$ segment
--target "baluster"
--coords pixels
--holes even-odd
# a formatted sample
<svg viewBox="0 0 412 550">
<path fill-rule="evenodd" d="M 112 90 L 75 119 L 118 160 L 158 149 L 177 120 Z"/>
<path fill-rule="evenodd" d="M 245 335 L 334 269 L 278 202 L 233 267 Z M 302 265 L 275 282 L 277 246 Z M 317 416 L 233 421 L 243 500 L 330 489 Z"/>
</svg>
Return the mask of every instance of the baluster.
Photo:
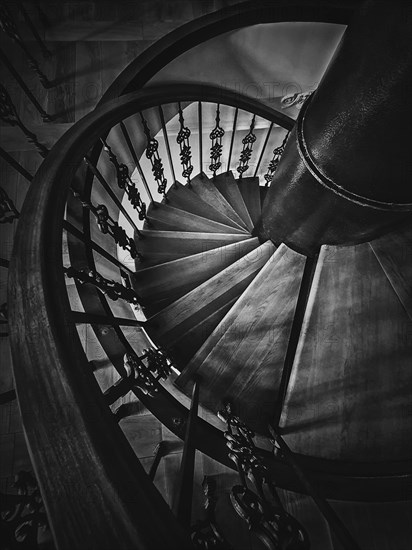
<svg viewBox="0 0 412 550">
<path fill-rule="evenodd" d="M 199 168 L 201 176 L 202 178 L 203 170 L 203 141 L 202 114 L 202 104 L 200 100 L 198 103 L 198 129 L 199 135 L 198 135 L 199 157 Z"/>
<path fill-rule="evenodd" d="M 119 162 L 116 155 L 113 152 L 111 148 L 104 139 L 101 139 L 104 149 L 115 168 L 117 177 L 117 183 L 119 188 L 125 190 L 125 191 L 130 202 L 138 213 L 139 220 L 143 220 L 147 219 L 147 212 L 146 205 L 142 200 L 139 192 L 134 181 L 131 179 L 128 168 L 125 164 Z"/>
<path fill-rule="evenodd" d="M 296 93 L 283 96 L 281 100 L 281 108 L 284 109 L 289 108 L 294 105 L 299 109 L 300 109 L 305 101 L 311 96 L 313 92 L 302 92 L 300 93 Z"/>
<path fill-rule="evenodd" d="M 36 135 L 28 130 L 22 122 L 12 101 L 5 87 L 0 83 L 0 119 L 7 124 L 11 126 L 18 126 L 23 132 L 30 143 L 33 143 L 40 155 L 45 158 L 49 150 L 42 144 L 38 140 Z"/>
<path fill-rule="evenodd" d="M 24 19 L 40 48 L 42 52 L 43 57 L 46 59 L 50 58 L 53 54 L 48 49 L 43 41 L 40 36 L 31 18 L 27 12 L 22 2 L 20 2 L 19 7 Z"/>
<path fill-rule="evenodd" d="M 313 500 L 327 521 L 332 531 L 333 531 L 345 550 L 360 550 L 359 546 L 333 509 L 326 500 L 321 496 L 308 475 L 301 466 L 298 459 L 278 432 L 273 426 L 269 425 L 269 430 L 272 437 L 272 442 L 277 444 L 282 457 L 288 462 L 307 493 L 311 496 Z"/>
<path fill-rule="evenodd" d="M 32 181 L 33 177 L 29 172 L 6 151 L 1 147 L 0 148 L 0 156 L 11 166 L 17 171 L 28 181 Z"/>
<path fill-rule="evenodd" d="M 190 129 L 186 126 L 184 126 L 184 121 L 183 112 L 181 107 L 181 103 L 179 101 L 178 106 L 180 129 L 177 135 L 176 140 L 179 145 L 180 149 L 180 158 L 183 169 L 182 174 L 186 179 L 188 187 L 191 187 L 190 177 L 193 171 L 193 167 L 191 161 L 191 148 L 189 142 L 189 138 L 191 134 Z"/>
<path fill-rule="evenodd" d="M 247 135 L 242 139 L 243 148 L 240 155 L 239 164 L 237 170 L 239 174 L 239 178 L 242 178 L 243 173 L 247 171 L 249 167 L 249 163 L 252 153 L 253 149 L 253 145 L 257 138 L 253 131 L 255 126 L 256 115 L 254 115 L 251 122 L 249 131 Z"/>
<path fill-rule="evenodd" d="M 191 539 L 197 549 L 202 550 L 209 550 L 213 548 L 215 550 L 232 550 L 232 548 L 219 531 L 215 516 L 215 510 L 217 502 L 216 491 L 216 483 L 214 479 L 205 475 L 202 486 L 205 497 L 205 509 L 206 515 L 205 519 L 197 522 L 191 529 Z"/>
<path fill-rule="evenodd" d="M 288 131 L 285 136 L 283 140 L 281 145 L 273 150 L 273 156 L 268 166 L 267 173 L 263 176 L 266 181 L 265 187 L 268 187 L 270 182 L 271 182 L 276 171 L 282 155 L 288 138 L 290 132 Z"/>
<path fill-rule="evenodd" d="M 270 135 L 272 131 L 273 125 L 273 121 L 270 125 L 264 141 L 262 149 L 260 154 L 259 159 L 254 172 L 253 176 L 255 177 L 257 176 L 260 165 L 266 150 L 267 144 L 269 140 Z"/>
<path fill-rule="evenodd" d="M 174 514 L 181 522 L 185 526 L 190 527 L 191 520 L 193 489 L 193 482 L 196 448 L 193 440 L 195 435 L 198 416 L 199 388 L 199 382 L 195 381 L 192 392 L 192 397 L 190 410 L 186 427 L 184 446 L 179 473 L 178 478 L 177 489 L 173 503 L 172 509 Z"/>
<path fill-rule="evenodd" d="M 167 131 L 163 110 L 161 105 L 159 105 L 158 108 L 160 118 L 161 122 L 163 135 L 166 147 L 169 162 L 169 166 L 172 174 L 172 180 L 173 178 L 175 188 L 177 188 L 176 176 L 175 175 L 173 160 L 171 152 L 170 147 Z"/>
<path fill-rule="evenodd" d="M 209 136 L 212 142 L 210 153 L 211 165 L 210 163 L 209 168 L 213 173 L 213 178 L 215 178 L 217 170 L 221 167 L 222 141 L 225 132 L 220 125 L 220 106 L 218 103 L 217 105 L 215 121 L 215 127 L 211 132 Z"/>
<path fill-rule="evenodd" d="M 138 251 L 134 239 L 128 237 L 126 232 L 123 227 L 118 224 L 109 214 L 107 207 L 104 204 L 94 205 L 89 201 L 82 197 L 80 193 L 72 189 L 73 195 L 80 200 L 84 208 L 88 209 L 95 217 L 99 230 L 104 234 L 109 234 L 120 247 L 129 252 L 131 257 L 134 259 L 138 258 L 141 260 L 142 256 Z"/>
<path fill-rule="evenodd" d="M 115 281 L 111 280 L 105 278 L 95 270 L 87 268 L 80 270 L 71 267 L 63 269 L 68 278 L 73 278 L 80 284 L 90 284 L 96 287 L 104 294 L 114 301 L 118 300 L 120 298 L 133 305 L 140 307 L 139 297 L 135 291 L 131 288 L 124 287 L 123 285 Z"/>
<path fill-rule="evenodd" d="M 147 141 L 146 153 L 146 157 L 150 160 L 152 168 L 152 172 L 158 187 L 158 193 L 163 195 L 167 202 L 166 192 L 167 180 L 164 175 L 164 170 L 162 161 L 160 158 L 158 150 L 159 144 L 155 138 L 151 136 L 150 130 L 146 121 L 141 112 L 140 115 L 143 128 Z"/>
<path fill-rule="evenodd" d="M 233 487 L 230 496 L 233 507 L 241 518 L 247 522 L 251 531 L 263 541 L 269 549 L 281 549 L 308 550 L 310 546 L 309 540 L 303 527 L 284 509 L 268 470 L 253 441 L 254 433 L 233 412 L 231 404 L 227 403 L 224 409 L 218 413 L 218 417 L 226 423 L 229 429 L 224 433 L 229 451 L 228 457 L 236 464 L 241 484 Z M 255 491 L 251 490 L 248 485 L 248 480 L 253 483 Z"/>
<path fill-rule="evenodd" d="M 138 387 L 143 393 L 153 397 L 159 390 L 159 380 L 168 378 L 171 372 L 169 360 L 163 351 L 159 349 L 144 349 L 142 357 L 135 354 L 128 353 L 125 357 L 125 368 L 133 372 L 135 377 L 134 386 Z"/>
<path fill-rule="evenodd" d="M 32 70 L 35 72 L 44 88 L 49 88 L 54 85 L 41 70 L 37 60 L 32 56 L 21 37 L 14 20 L 9 10 L 5 4 L 0 4 L 0 29 L 12 40 L 17 43 L 27 57 L 28 63 Z"/>
<path fill-rule="evenodd" d="M 228 174 L 230 171 L 230 167 L 234 142 L 234 140 L 236 132 L 237 121 L 238 115 L 238 108 L 236 108 L 235 111 L 233 123 L 231 139 L 230 144 L 230 146 L 228 158 L 227 170 Z"/>
<path fill-rule="evenodd" d="M 4 189 L 0 187 L 0 224 L 7 223 L 12 223 L 14 220 L 19 218 L 20 213 L 16 208 L 13 202 Z"/>
<path fill-rule="evenodd" d="M 151 481 L 153 482 L 155 478 L 158 467 L 160 463 L 161 459 L 167 455 L 169 451 L 169 447 L 168 442 L 164 441 L 160 441 L 156 447 L 154 451 L 154 459 L 151 465 L 148 475 Z"/>
</svg>

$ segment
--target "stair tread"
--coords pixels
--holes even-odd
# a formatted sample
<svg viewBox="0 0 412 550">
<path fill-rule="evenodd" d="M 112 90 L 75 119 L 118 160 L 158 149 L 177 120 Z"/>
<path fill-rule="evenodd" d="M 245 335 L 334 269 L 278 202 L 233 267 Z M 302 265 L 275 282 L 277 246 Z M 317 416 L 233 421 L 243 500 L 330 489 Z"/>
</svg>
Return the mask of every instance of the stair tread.
<svg viewBox="0 0 412 550">
<path fill-rule="evenodd" d="M 179 370 L 183 370 L 187 363 L 210 335 L 221 320 L 226 315 L 237 299 L 236 297 L 230 300 L 193 327 L 183 334 L 182 334 L 180 338 L 172 343 L 168 348 L 175 361 L 175 365 Z"/>
<path fill-rule="evenodd" d="M 213 182 L 219 191 L 221 193 L 243 221 L 248 229 L 252 231 L 254 226 L 252 220 L 232 172 L 227 172 L 218 175 L 214 178 Z"/>
<path fill-rule="evenodd" d="M 244 177 L 237 180 L 238 187 L 241 194 L 245 203 L 251 218 L 253 224 L 255 225 L 260 218 L 261 214 L 261 198 L 259 181 L 259 177 Z"/>
<path fill-rule="evenodd" d="M 224 397 L 230 397 L 235 406 L 241 407 L 243 420 L 254 429 L 266 432 L 267 424 L 273 417 L 273 412 L 281 377 L 302 276 L 306 258 L 282 244 L 273 254 L 259 273 L 190 362 L 176 382 L 181 387 L 191 385 L 194 376 L 199 375 L 202 383 L 201 388 L 202 401 L 207 402 L 209 407 L 216 411 L 220 408 Z"/>
<path fill-rule="evenodd" d="M 156 342 L 167 347 L 170 342 L 178 340 L 184 333 L 210 315 L 217 309 L 235 297 L 239 296 L 264 265 L 275 249 L 274 244 L 268 241 L 245 256 L 170 305 L 149 319 L 146 329 Z"/>
<path fill-rule="evenodd" d="M 184 257 L 141 270 L 134 275 L 134 288 L 143 301 L 152 298 L 159 300 L 174 294 L 176 300 L 176 293 L 186 294 L 196 286 L 215 275 L 259 246 L 259 239 L 250 237 L 249 239 L 233 243 L 211 250 Z"/>
<path fill-rule="evenodd" d="M 215 186 L 213 181 L 207 177 L 203 172 L 194 177 L 191 181 L 191 190 L 206 202 L 220 212 L 231 219 L 233 223 L 247 231 L 247 226 Z"/>
<path fill-rule="evenodd" d="M 411 252 L 412 244 L 412 232 L 410 220 L 408 226 L 383 236 L 369 243 L 387 277 L 409 317 L 412 321 L 412 256 Z"/>
<path fill-rule="evenodd" d="M 246 229 L 240 228 L 238 229 L 234 227 L 225 225 L 196 215 L 174 207 L 158 203 L 155 203 L 155 206 L 150 205 L 147 216 L 150 224 L 150 229 L 177 231 L 203 232 L 218 233 L 247 233 Z"/>
<path fill-rule="evenodd" d="M 141 230 L 142 237 L 138 243 L 138 247 L 143 256 L 143 260 L 136 263 L 136 272 L 148 267 L 201 252 L 205 252 L 234 242 L 240 242 L 250 238 L 250 235 L 246 233 L 215 233 L 171 231 Z"/>
<path fill-rule="evenodd" d="M 231 226 L 235 227 L 239 229 L 239 225 L 235 223 L 227 216 L 221 213 L 208 203 L 203 200 L 200 196 L 187 186 L 183 185 L 179 182 L 176 182 L 170 189 L 167 194 L 167 204 L 170 206 L 181 209 L 211 220 Z"/>
<path fill-rule="evenodd" d="M 410 362 L 412 347 L 412 324 L 368 243 L 354 246 L 337 247 L 324 245 L 319 256 L 290 379 L 281 421 L 281 425 L 287 434 L 288 442 L 295 451 L 331 459 L 350 460 L 355 456 L 361 461 L 400 460 L 410 458 L 412 447 L 409 435 L 412 429 L 412 418 L 408 411 L 412 381 Z"/>
</svg>

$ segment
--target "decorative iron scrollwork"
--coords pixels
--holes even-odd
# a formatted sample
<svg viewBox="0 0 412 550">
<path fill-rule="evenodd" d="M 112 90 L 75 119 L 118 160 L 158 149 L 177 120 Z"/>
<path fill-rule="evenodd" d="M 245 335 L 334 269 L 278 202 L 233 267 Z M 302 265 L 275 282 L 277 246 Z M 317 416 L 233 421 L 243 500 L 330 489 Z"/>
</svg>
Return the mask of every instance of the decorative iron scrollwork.
<svg viewBox="0 0 412 550">
<path fill-rule="evenodd" d="M 242 139 L 243 148 L 240 154 L 239 165 L 237 169 L 240 179 L 243 175 L 243 173 L 247 171 L 249 167 L 249 161 L 250 161 L 253 149 L 253 145 L 257 138 L 254 132 L 255 123 L 256 119 L 256 115 L 254 115 L 251 122 L 249 131 L 247 135 Z"/>
<path fill-rule="evenodd" d="M 1 508 L 1 530 L 4 548 L 15 549 L 30 549 L 45 548 L 46 541 L 49 543 L 47 547 L 52 547 L 48 521 L 45 511 L 42 498 L 35 478 L 31 472 L 25 471 L 20 471 L 16 476 L 13 486 L 17 489 L 17 494 L 0 494 Z"/>
<path fill-rule="evenodd" d="M 5 87 L 0 83 L 0 119 L 7 124 L 13 126 L 18 126 L 25 135 L 29 143 L 32 143 L 42 157 L 46 157 L 48 150 L 44 145 L 39 142 L 36 135 L 28 130 L 26 126 L 22 122 L 12 101 Z"/>
<path fill-rule="evenodd" d="M 275 485 L 271 479 L 269 471 L 253 441 L 254 435 L 253 431 L 233 413 L 231 404 L 227 403 L 224 409 L 218 413 L 219 418 L 227 423 L 228 429 L 225 435 L 229 452 L 228 456 L 236 464 L 241 484 L 233 487 L 230 496 L 232 504 L 237 513 L 248 525 L 250 530 L 257 535 L 269 550 L 308 550 L 310 546 L 309 540 L 303 527 L 285 510 L 277 493 Z M 254 491 L 249 486 L 250 481 L 253 485 Z"/>
<path fill-rule="evenodd" d="M 12 223 L 14 220 L 19 218 L 19 213 L 10 197 L 8 195 L 6 191 L 0 186 L 0 224 L 7 223 Z"/>
<path fill-rule="evenodd" d="M 180 129 L 177 135 L 176 141 L 179 145 L 180 149 L 180 158 L 183 169 L 182 174 L 186 180 L 189 187 L 190 185 L 190 177 L 193 171 L 193 167 L 191 161 L 191 149 L 190 145 L 189 140 L 191 133 L 190 129 L 184 125 L 184 121 L 183 112 L 181 107 L 181 103 L 179 101 L 178 106 Z"/>
<path fill-rule="evenodd" d="M 50 88 L 53 84 L 41 70 L 38 63 L 34 57 L 33 57 L 22 39 L 15 22 L 9 10 L 5 4 L 1 3 L 0 6 L 0 29 L 11 39 L 18 44 L 26 56 L 30 67 L 37 75 L 42 85 L 46 88 Z"/>
<path fill-rule="evenodd" d="M 167 180 L 164 175 L 164 169 L 163 164 L 158 152 L 159 144 L 157 140 L 153 137 L 151 135 L 149 127 L 142 113 L 140 113 L 141 120 L 143 128 L 147 140 L 146 153 L 145 151 L 146 156 L 151 162 L 153 176 L 157 183 L 158 189 L 159 194 L 163 194 L 164 197 L 166 197 L 165 192 L 166 192 Z"/>
<path fill-rule="evenodd" d="M 81 284 L 90 284 L 94 286 L 111 299 L 115 301 L 120 298 L 134 305 L 139 306 L 139 298 L 135 291 L 131 288 L 126 287 L 115 281 L 107 279 L 94 270 L 88 269 L 78 270 L 72 267 L 64 268 L 63 270 L 68 278 L 73 278 Z"/>
<path fill-rule="evenodd" d="M 116 171 L 118 188 L 125 190 L 127 196 L 130 202 L 137 212 L 140 220 L 145 220 L 147 217 L 147 212 L 146 205 L 142 200 L 135 183 L 130 176 L 128 167 L 123 163 L 119 163 L 117 157 L 113 152 L 111 148 L 106 141 L 102 139 L 103 147 L 113 165 L 114 165 Z"/>
<path fill-rule="evenodd" d="M 134 377 L 133 385 L 138 387 L 143 393 L 153 397 L 158 391 L 158 386 L 157 381 L 161 379 L 166 379 L 170 374 L 170 363 L 164 351 L 160 349 L 143 349 L 144 356 L 139 356 L 129 353 L 125 355 L 124 362 L 125 367 L 130 376 Z"/>
<path fill-rule="evenodd" d="M 88 209 L 95 217 L 98 228 L 104 234 L 109 234 L 119 246 L 130 253 L 131 258 L 135 259 L 137 258 L 142 259 L 141 255 L 138 251 L 134 239 L 128 237 L 126 232 L 110 215 L 106 206 L 102 204 L 95 206 L 88 200 L 81 196 L 79 192 L 72 189 L 73 195 L 80 200 L 84 208 Z"/>
<path fill-rule="evenodd" d="M 299 93 L 289 94 L 282 97 L 281 102 L 281 107 L 282 109 L 289 108 L 294 105 L 299 108 L 303 105 L 307 98 L 311 96 L 313 92 L 303 92 Z"/>
<path fill-rule="evenodd" d="M 215 177 L 217 171 L 222 165 L 221 161 L 222 149 L 222 139 L 225 133 L 224 129 L 220 125 L 220 105 L 217 103 L 215 122 L 216 123 L 214 128 L 209 135 L 212 142 L 210 153 L 211 165 L 210 163 L 209 168 L 213 173 L 213 177 Z"/>
<path fill-rule="evenodd" d="M 287 140 L 290 132 L 287 132 L 283 140 L 281 145 L 273 149 L 273 156 L 268 166 L 267 173 L 263 176 L 266 181 L 266 188 L 273 178 L 276 171 L 282 155 L 284 151 Z"/>
<path fill-rule="evenodd" d="M 205 497 L 205 505 L 206 517 L 192 526 L 191 531 L 191 539 L 197 549 L 204 550 L 230 550 L 232 548 L 224 538 L 220 532 L 217 525 L 215 515 L 215 510 L 217 501 L 216 492 L 216 483 L 214 479 L 205 475 L 202 485 Z"/>
</svg>

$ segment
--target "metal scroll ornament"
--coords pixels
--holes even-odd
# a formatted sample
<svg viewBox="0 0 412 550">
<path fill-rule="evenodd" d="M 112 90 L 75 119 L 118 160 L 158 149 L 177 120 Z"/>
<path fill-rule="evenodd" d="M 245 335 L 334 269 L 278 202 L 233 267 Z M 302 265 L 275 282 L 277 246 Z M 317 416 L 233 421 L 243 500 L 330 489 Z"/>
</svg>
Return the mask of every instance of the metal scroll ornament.
<svg viewBox="0 0 412 550">
<path fill-rule="evenodd" d="M 216 483 L 214 479 L 205 475 L 202 486 L 205 497 L 205 518 L 192 526 L 191 531 L 191 538 L 194 546 L 200 550 L 232 550 L 232 548 L 224 538 L 220 532 L 216 522 L 215 511 L 217 501 L 216 492 Z"/>
<path fill-rule="evenodd" d="M 244 173 L 249 169 L 249 161 L 250 161 L 253 149 L 253 145 L 257 138 L 254 132 L 256 117 L 254 114 L 251 122 L 249 131 L 247 135 L 242 139 L 243 148 L 240 154 L 239 165 L 237 169 L 240 179 Z"/>
<path fill-rule="evenodd" d="M 1 508 L 0 524 L 1 538 L 5 548 L 12 550 L 17 549 L 24 549 L 31 550 L 40 548 L 47 549 L 53 548 L 48 522 L 44 507 L 42 498 L 35 478 L 31 472 L 25 471 L 20 471 L 16 476 L 13 486 L 17 491 L 17 494 L 0 494 Z"/>
<path fill-rule="evenodd" d="M 215 121 L 215 126 L 209 136 L 212 142 L 210 153 L 211 164 L 209 165 L 209 169 L 213 172 L 213 176 L 215 178 L 217 170 L 222 166 L 221 160 L 222 150 L 222 139 L 225 132 L 220 125 L 220 106 L 218 103 L 217 105 Z"/>
<path fill-rule="evenodd" d="M 170 363 L 164 351 L 160 349 L 144 349 L 144 355 L 140 357 L 135 354 L 129 353 L 125 355 L 124 364 L 126 370 L 134 379 L 133 385 L 139 388 L 143 393 L 153 397 L 158 391 L 158 386 L 157 381 L 161 379 L 166 379 L 170 374 Z"/>
<path fill-rule="evenodd" d="M 65 273 L 68 278 L 74 278 L 79 284 L 91 284 L 97 288 L 109 298 L 115 301 L 119 299 L 122 299 L 133 305 L 139 306 L 139 297 L 133 289 L 125 286 L 115 281 L 107 279 L 93 269 L 88 269 L 78 270 L 72 267 L 64 269 Z"/>
<path fill-rule="evenodd" d="M 233 507 L 239 516 L 248 524 L 249 528 L 265 545 L 268 550 L 309 550 L 310 544 L 306 532 L 299 522 L 284 509 L 268 470 L 253 441 L 254 433 L 233 413 L 231 404 L 227 403 L 224 409 L 218 413 L 218 417 L 227 424 L 228 429 L 225 433 L 226 443 L 229 450 L 228 456 L 236 465 L 239 474 L 240 484 L 233 487 L 230 496 Z"/>
<path fill-rule="evenodd" d="M 289 136 L 289 132 L 287 132 L 283 140 L 281 145 L 273 150 L 273 156 L 268 166 L 267 173 L 263 176 L 266 181 L 266 188 L 272 180 L 274 175 L 276 171 L 282 155 L 284 151 L 287 140 Z"/>
<path fill-rule="evenodd" d="M 99 230 L 104 234 L 109 234 L 119 246 L 130 253 L 131 258 L 135 259 L 138 258 L 142 258 L 137 249 L 134 239 L 128 237 L 126 232 L 110 215 L 106 206 L 102 204 L 96 206 L 82 196 L 79 192 L 72 190 L 74 196 L 80 200 L 84 208 L 88 209 L 95 217 Z"/>
<path fill-rule="evenodd" d="M 8 195 L 6 191 L 0 186 L 0 224 L 7 223 L 12 223 L 14 220 L 19 218 L 19 213 L 10 197 Z"/>
<path fill-rule="evenodd" d="M 146 211 L 146 205 L 142 200 L 135 183 L 130 176 L 128 167 L 124 164 L 119 162 L 116 155 L 113 152 L 111 148 L 106 141 L 102 139 L 103 147 L 113 165 L 115 166 L 118 187 L 125 190 L 127 196 L 132 206 L 134 207 L 138 214 L 139 220 L 143 220 L 147 218 Z"/>
<path fill-rule="evenodd" d="M 191 149 L 190 145 L 189 140 L 191 133 L 190 129 L 184 125 L 184 121 L 183 112 L 179 101 L 178 107 L 179 113 L 179 117 L 180 129 L 177 135 L 176 141 L 179 145 L 180 149 L 180 158 L 183 169 L 182 174 L 184 178 L 186 178 L 187 183 L 190 187 L 190 177 L 193 171 L 193 167 L 191 161 Z"/>
<path fill-rule="evenodd" d="M 167 180 L 164 175 L 164 171 L 163 164 L 158 152 L 159 144 L 157 140 L 153 137 L 151 135 L 147 122 L 141 112 L 140 114 L 141 120 L 143 127 L 144 132 L 147 140 L 146 153 L 146 157 L 150 160 L 152 168 L 152 172 L 157 184 L 158 188 L 158 193 L 165 195 L 167 183 Z"/>
</svg>

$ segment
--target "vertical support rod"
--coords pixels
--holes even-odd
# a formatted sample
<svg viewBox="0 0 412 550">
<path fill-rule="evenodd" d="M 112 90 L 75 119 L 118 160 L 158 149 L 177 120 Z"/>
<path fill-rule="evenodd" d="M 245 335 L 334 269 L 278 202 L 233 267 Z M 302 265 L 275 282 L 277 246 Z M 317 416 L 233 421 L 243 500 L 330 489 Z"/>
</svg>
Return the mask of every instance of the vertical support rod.
<svg viewBox="0 0 412 550">
<path fill-rule="evenodd" d="M 162 131 L 165 143 L 167 152 L 169 164 L 172 175 L 173 183 L 176 184 L 176 178 L 174 168 L 173 161 L 170 148 L 164 116 L 163 110 L 161 105 L 158 106 L 158 107 L 160 118 L 162 129 Z"/>
<path fill-rule="evenodd" d="M 151 481 L 153 482 L 155 478 L 158 467 L 162 458 L 167 455 L 167 442 L 165 441 L 160 441 L 156 447 L 155 450 L 155 455 L 148 474 Z"/>
<path fill-rule="evenodd" d="M 230 171 L 230 165 L 232 156 L 234 141 L 234 139 L 236 131 L 238 112 L 238 108 L 236 108 L 235 111 L 233 125 L 231 139 L 229 152 L 227 170 L 228 174 Z"/>
<path fill-rule="evenodd" d="M 305 471 L 301 467 L 295 455 L 281 436 L 273 426 L 269 426 L 269 430 L 273 438 L 279 446 L 282 453 L 307 492 L 311 497 L 326 520 L 345 550 L 360 550 L 359 546 L 336 513 L 327 501 L 319 493 Z"/>
<path fill-rule="evenodd" d="M 198 103 L 198 120 L 199 142 L 199 154 L 200 174 L 204 173 L 203 172 L 203 155 L 202 134 L 202 105 L 200 100 Z"/>
<path fill-rule="evenodd" d="M 28 181 L 32 181 L 33 177 L 27 170 L 6 151 L 1 147 L 0 148 L 0 156 L 11 166 L 17 171 Z"/>
<path fill-rule="evenodd" d="M 254 171 L 253 177 L 256 177 L 262 161 L 267 145 L 273 126 L 273 121 L 270 125 L 269 129 L 266 136 L 258 162 L 256 166 L 255 173 Z"/>
<path fill-rule="evenodd" d="M 176 491 L 172 509 L 174 514 L 183 525 L 190 527 L 191 521 L 191 515 L 193 491 L 193 483 L 196 449 L 193 440 L 195 432 L 198 414 L 199 390 L 199 382 L 195 381 L 192 392 L 191 408 L 190 409 L 186 429 L 184 446 Z"/>
<path fill-rule="evenodd" d="M 51 57 L 52 55 L 41 38 L 34 24 L 24 6 L 23 2 L 20 2 L 19 5 L 20 10 L 26 23 L 34 37 L 40 48 L 42 52 L 43 57 L 46 59 Z"/>
</svg>

